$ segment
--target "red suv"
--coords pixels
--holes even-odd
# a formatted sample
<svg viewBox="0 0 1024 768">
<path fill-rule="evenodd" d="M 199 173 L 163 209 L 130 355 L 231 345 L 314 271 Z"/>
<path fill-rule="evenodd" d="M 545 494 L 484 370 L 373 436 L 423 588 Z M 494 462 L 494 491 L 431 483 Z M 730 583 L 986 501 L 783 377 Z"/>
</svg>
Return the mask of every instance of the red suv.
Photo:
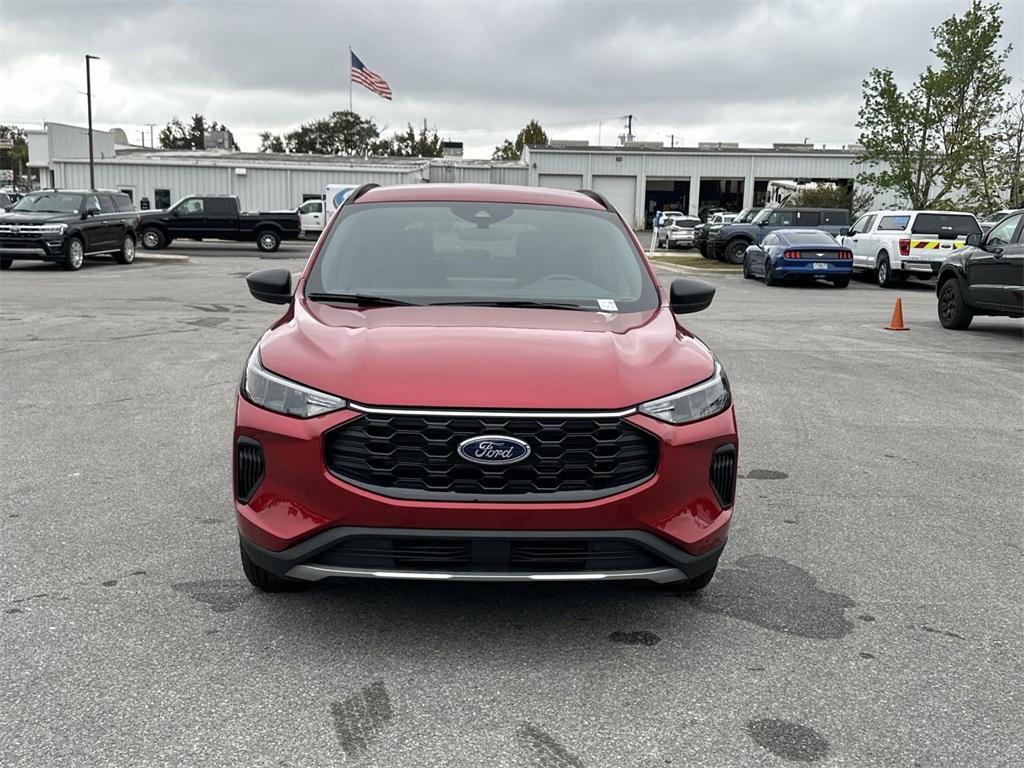
<svg viewBox="0 0 1024 768">
<path fill-rule="evenodd" d="M 243 568 L 251 584 L 268 591 L 339 577 L 497 581 L 647 580 L 685 590 L 701 589 L 711 580 L 725 543 L 734 499 L 738 440 L 728 380 L 708 346 L 678 324 L 674 315 L 707 308 L 715 289 L 704 282 L 680 277 L 664 295 L 635 236 L 605 199 L 596 193 L 483 185 L 430 185 L 384 188 L 368 185 L 354 191 L 326 228 L 292 291 L 290 272 L 276 268 L 248 275 L 249 290 L 259 300 L 288 305 L 285 314 L 264 334 L 249 356 L 237 401 L 234 437 L 234 489 Z"/>
</svg>

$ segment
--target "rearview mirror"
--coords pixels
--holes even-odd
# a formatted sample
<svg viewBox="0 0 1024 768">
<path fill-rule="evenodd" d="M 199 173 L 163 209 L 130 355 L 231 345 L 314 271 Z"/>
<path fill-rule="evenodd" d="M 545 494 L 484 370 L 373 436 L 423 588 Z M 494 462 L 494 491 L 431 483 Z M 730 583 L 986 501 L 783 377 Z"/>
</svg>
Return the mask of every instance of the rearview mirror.
<svg viewBox="0 0 1024 768">
<path fill-rule="evenodd" d="M 982 233 L 969 233 L 966 238 L 965 242 L 967 246 L 977 247 L 981 247 L 983 239 Z"/>
<path fill-rule="evenodd" d="M 249 290 L 253 297 L 264 302 L 276 304 L 287 304 L 292 300 L 291 273 L 285 269 L 268 269 L 251 273 L 246 278 Z"/>
<path fill-rule="evenodd" d="M 671 311 L 675 314 L 685 314 L 698 312 L 707 308 L 712 302 L 715 292 L 715 287 L 704 281 L 691 278 L 676 278 L 671 284 L 669 302 Z"/>
</svg>

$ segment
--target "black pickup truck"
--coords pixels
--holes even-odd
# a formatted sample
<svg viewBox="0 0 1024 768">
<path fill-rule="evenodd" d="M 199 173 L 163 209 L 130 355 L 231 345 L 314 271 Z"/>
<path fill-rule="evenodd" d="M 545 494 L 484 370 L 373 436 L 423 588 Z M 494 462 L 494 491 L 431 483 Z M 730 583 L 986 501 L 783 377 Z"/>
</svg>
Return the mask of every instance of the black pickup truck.
<svg viewBox="0 0 1024 768">
<path fill-rule="evenodd" d="M 294 211 L 270 212 L 241 212 L 238 197 L 217 195 L 187 196 L 168 209 L 143 212 L 140 221 L 141 241 L 144 247 L 151 250 L 165 247 L 177 238 L 200 240 L 210 239 L 254 242 L 261 251 L 276 251 L 283 240 L 298 239 L 300 223 L 298 214 Z"/>
<path fill-rule="evenodd" d="M 14 260 L 38 260 L 58 263 L 68 270 L 80 270 L 86 257 L 97 255 L 112 255 L 119 263 L 129 264 L 134 261 L 139 215 L 127 194 L 113 190 L 49 190 L 29 194 L 19 199 L 9 211 L 0 215 L 0 269 L 9 270 Z"/>
</svg>

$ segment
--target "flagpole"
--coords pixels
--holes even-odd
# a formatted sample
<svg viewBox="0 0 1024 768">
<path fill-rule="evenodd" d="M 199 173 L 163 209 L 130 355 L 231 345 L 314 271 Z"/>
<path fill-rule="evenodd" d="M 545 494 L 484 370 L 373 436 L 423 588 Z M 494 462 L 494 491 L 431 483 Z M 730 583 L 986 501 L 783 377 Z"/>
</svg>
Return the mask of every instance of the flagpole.
<svg viewBox="0 0 1024 768">
<path fill-rule="evenodd" d="M 349 77 L 349 110 L 351 113 L 353 108 L 352 97 L 352 67 L 351 63 L 352 57 L 352 50 L 349 46 L 350 56 L 350 64 L 348 69 Z"/>
</svg>

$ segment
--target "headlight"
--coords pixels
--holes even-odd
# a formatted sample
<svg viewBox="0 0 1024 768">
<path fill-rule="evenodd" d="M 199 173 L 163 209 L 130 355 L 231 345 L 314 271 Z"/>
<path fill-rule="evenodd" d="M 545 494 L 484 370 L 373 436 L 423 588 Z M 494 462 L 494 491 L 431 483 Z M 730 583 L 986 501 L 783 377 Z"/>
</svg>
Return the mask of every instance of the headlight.
<svg viewBox="0 0 1024 768">
<path fill-rule="evenodd" d="M 41 225 L 39 230 L 41 234 L 63 234 L 67 228 L 67 224 L 63 223 L 58 223 L 56 224 L 45 224 Z"/>
<path fill-rule="evenodd" d="M 716 361 L 712 377 L 688 389 L 642 404 L 639 408 L 639 412 L 672 424 L 683 424 L 697 421 L 720 413 L 730 406 L 731 394 L 727 378 L 720 364 Z"/>
<path fill-rule="evenodd" d="M 345 407 L 347 402 L 341 398 L 307 387 L 281 377 L 264 369 L 261 364 L 259 356 L 259 344 L 248 359 L 241 386 L 242 394 L 255 405 L 278 413 L 301 418 L 308 418 Z"/>
</svg>

